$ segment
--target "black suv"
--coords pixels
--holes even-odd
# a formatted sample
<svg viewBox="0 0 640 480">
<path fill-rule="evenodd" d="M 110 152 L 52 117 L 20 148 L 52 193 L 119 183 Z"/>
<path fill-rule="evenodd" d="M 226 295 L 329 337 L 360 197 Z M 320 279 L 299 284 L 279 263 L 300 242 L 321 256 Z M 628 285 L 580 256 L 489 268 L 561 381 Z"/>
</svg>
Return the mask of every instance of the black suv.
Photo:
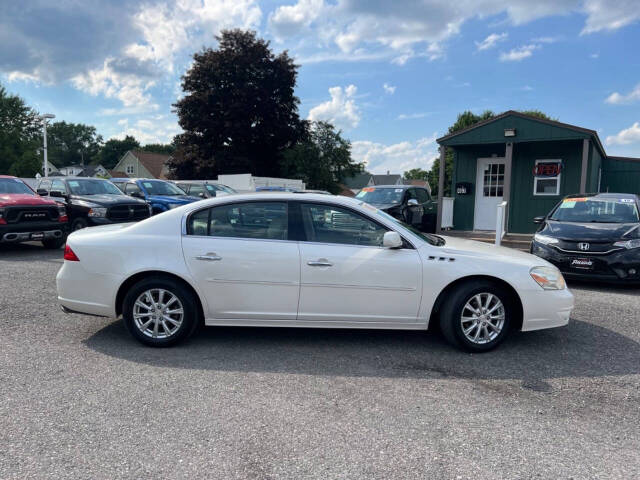
<svg viewBox="0 0 640 480">
<path fill-rule="evenodd" d="M 107 180 L 94 178 L 61 177 L 52 179 L 41 179 L 37 186 L 37 193 L 42 196 L 47 196 L 65 205 L 72 232 L 89 226 L 128 222 L 133 222 L 149 218 L 151 214 L 150 207 L 146 201 L 133 198 L 124 194 L 113 184 Z"/>
</svg>

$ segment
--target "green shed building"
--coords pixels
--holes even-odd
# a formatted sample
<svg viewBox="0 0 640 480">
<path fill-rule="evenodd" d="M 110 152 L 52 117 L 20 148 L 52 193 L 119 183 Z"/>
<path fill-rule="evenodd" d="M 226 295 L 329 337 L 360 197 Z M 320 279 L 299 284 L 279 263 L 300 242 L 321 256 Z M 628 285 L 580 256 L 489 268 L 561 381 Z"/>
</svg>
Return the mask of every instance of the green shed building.
<svg viewBox="0 0 640 480">
<path fill-rule="evenodd" d="M 454 230 L 471 231 L 495 231 L 498 205 L 507 201 L 505 228 L 509 233 L 532 233 L 535 229 L 533 217 L 545 215 L 564 196 L 570 194 L 599 192 L 640 193 L 640 158 L 608 157 L 596 132 L 585 128 L 539 118 L 514 111 L 509 111 L 458 132 L 439 138 L 441 160 L 440 170 L 438 230 L 443 226 L 444 159 L 448 148 L 453 154 L 452 194 L 453 200 L 453 217 L 450 207 L 444 209 L 449 216 L 446 226 Z"/>
</svg>

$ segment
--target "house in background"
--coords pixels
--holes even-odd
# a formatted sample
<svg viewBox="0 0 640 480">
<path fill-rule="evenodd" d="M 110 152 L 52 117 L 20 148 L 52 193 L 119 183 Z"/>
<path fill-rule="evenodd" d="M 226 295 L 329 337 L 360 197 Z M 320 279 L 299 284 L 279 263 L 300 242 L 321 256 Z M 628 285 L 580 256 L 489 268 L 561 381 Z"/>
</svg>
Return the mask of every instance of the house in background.
<svg viewBox="0 0 640 480">
<path fill-rule="evenodd" d="M 59 170 L 62 175 L 69 176 L 78 176 L 78 174 L 82 172 L 85 168 L 85 166 L 80 164 L 74 164 L 76 165 L 71 165 L 62 167 L 61 166 Z"/>
<path fill-rule="evenodd" d="M 102 165 L 86 165 L 76 164 L 78 165 L 73 165 L 62 167 L 58 170 L 60 175 L 68 176 L 91 177 L 101 177 L 105 178 L 110 176 L 108 172 Z"/>
<path fill-rule="evenodd" d="M 172 157 L 168 155 L 150 152 L 146 152 L 137 150 L 131 150 L 126 152 L 113 169 L 115 172 L 124 172 L 127 177 L 138 178 L 144 178 L 167 179 L 169 172 L 168 163 Z"/>
<path fill-rule="evenodd" d="M 48 175 L 51 176 L 55 174 L 55 175 L 59 175 L 60 173 L 59 169 L 54 165 L 50 162 L 47 162 L 47 165 Z M 42 172 L 44 171 L 44 167 L 42 167 Z"/>
</svg>

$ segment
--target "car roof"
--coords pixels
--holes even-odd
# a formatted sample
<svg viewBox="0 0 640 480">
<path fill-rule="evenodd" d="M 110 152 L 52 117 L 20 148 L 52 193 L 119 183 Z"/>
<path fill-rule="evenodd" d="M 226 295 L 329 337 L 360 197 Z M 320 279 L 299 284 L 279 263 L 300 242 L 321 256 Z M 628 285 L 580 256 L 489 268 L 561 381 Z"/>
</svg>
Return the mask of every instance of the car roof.
<svg viewBox="0 0 640 480">
<path fill-rule="evenodd" d="M 616 193 L 605 192 L 601 193 L 576 194 L 569 195 L 564 198 L 581 198 L 590 197 L 611 198 L 618 199 L 623 198 L 634 199 L 638 199 L 638 195 L 629 193 Z"/>
<path fill-rule="evenodd" d="M 413 188 L 421 188 L 426 189 L 426 187 L 413 185 L 399 184 L 401 185 L 379 185 L 367 186 L 363 187 L 363 189 L 368 188 L 372 189 L 385 188 L 406 189 Z"/>
<path fill-rule="evenodd" d="M 19 178 L 18 177 L 7 175 L 0 175 L 0 178 L 4 178 L 13 179 Z"/>
</svg>

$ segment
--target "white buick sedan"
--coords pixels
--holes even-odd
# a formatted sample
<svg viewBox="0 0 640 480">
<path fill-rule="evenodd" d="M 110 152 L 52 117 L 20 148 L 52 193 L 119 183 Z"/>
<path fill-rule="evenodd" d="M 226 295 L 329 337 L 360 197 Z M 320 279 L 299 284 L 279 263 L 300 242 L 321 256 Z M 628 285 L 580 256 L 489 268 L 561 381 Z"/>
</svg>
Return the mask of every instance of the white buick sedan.
<svg viewBox="0 0 640 480">
<path fill-rule="evenodd" d="M 310 194 L 272 193 L 231 196 L 200 201 L 164 213 L 135 224 L 94 227 L 72 233 L 68 238 L 62 267 L 57 276 L 58 300 L 66 312 L 122 318 L 133 337 L 150 346 L 170 346 L 187 338 L 201 321 L 208 325 L 335 328 L 363 328 L 424 330 L 437 321 L 445 337 L 454 345 L 472 351 L 486 351 L 498 345 L 510 330 L 534 330 L 567 325 L 574 301 L 560 272 L 545 260 L 526 253 L 467 240 L 421 233 L 367 204 L 349 198 Z"/>
</svg>

